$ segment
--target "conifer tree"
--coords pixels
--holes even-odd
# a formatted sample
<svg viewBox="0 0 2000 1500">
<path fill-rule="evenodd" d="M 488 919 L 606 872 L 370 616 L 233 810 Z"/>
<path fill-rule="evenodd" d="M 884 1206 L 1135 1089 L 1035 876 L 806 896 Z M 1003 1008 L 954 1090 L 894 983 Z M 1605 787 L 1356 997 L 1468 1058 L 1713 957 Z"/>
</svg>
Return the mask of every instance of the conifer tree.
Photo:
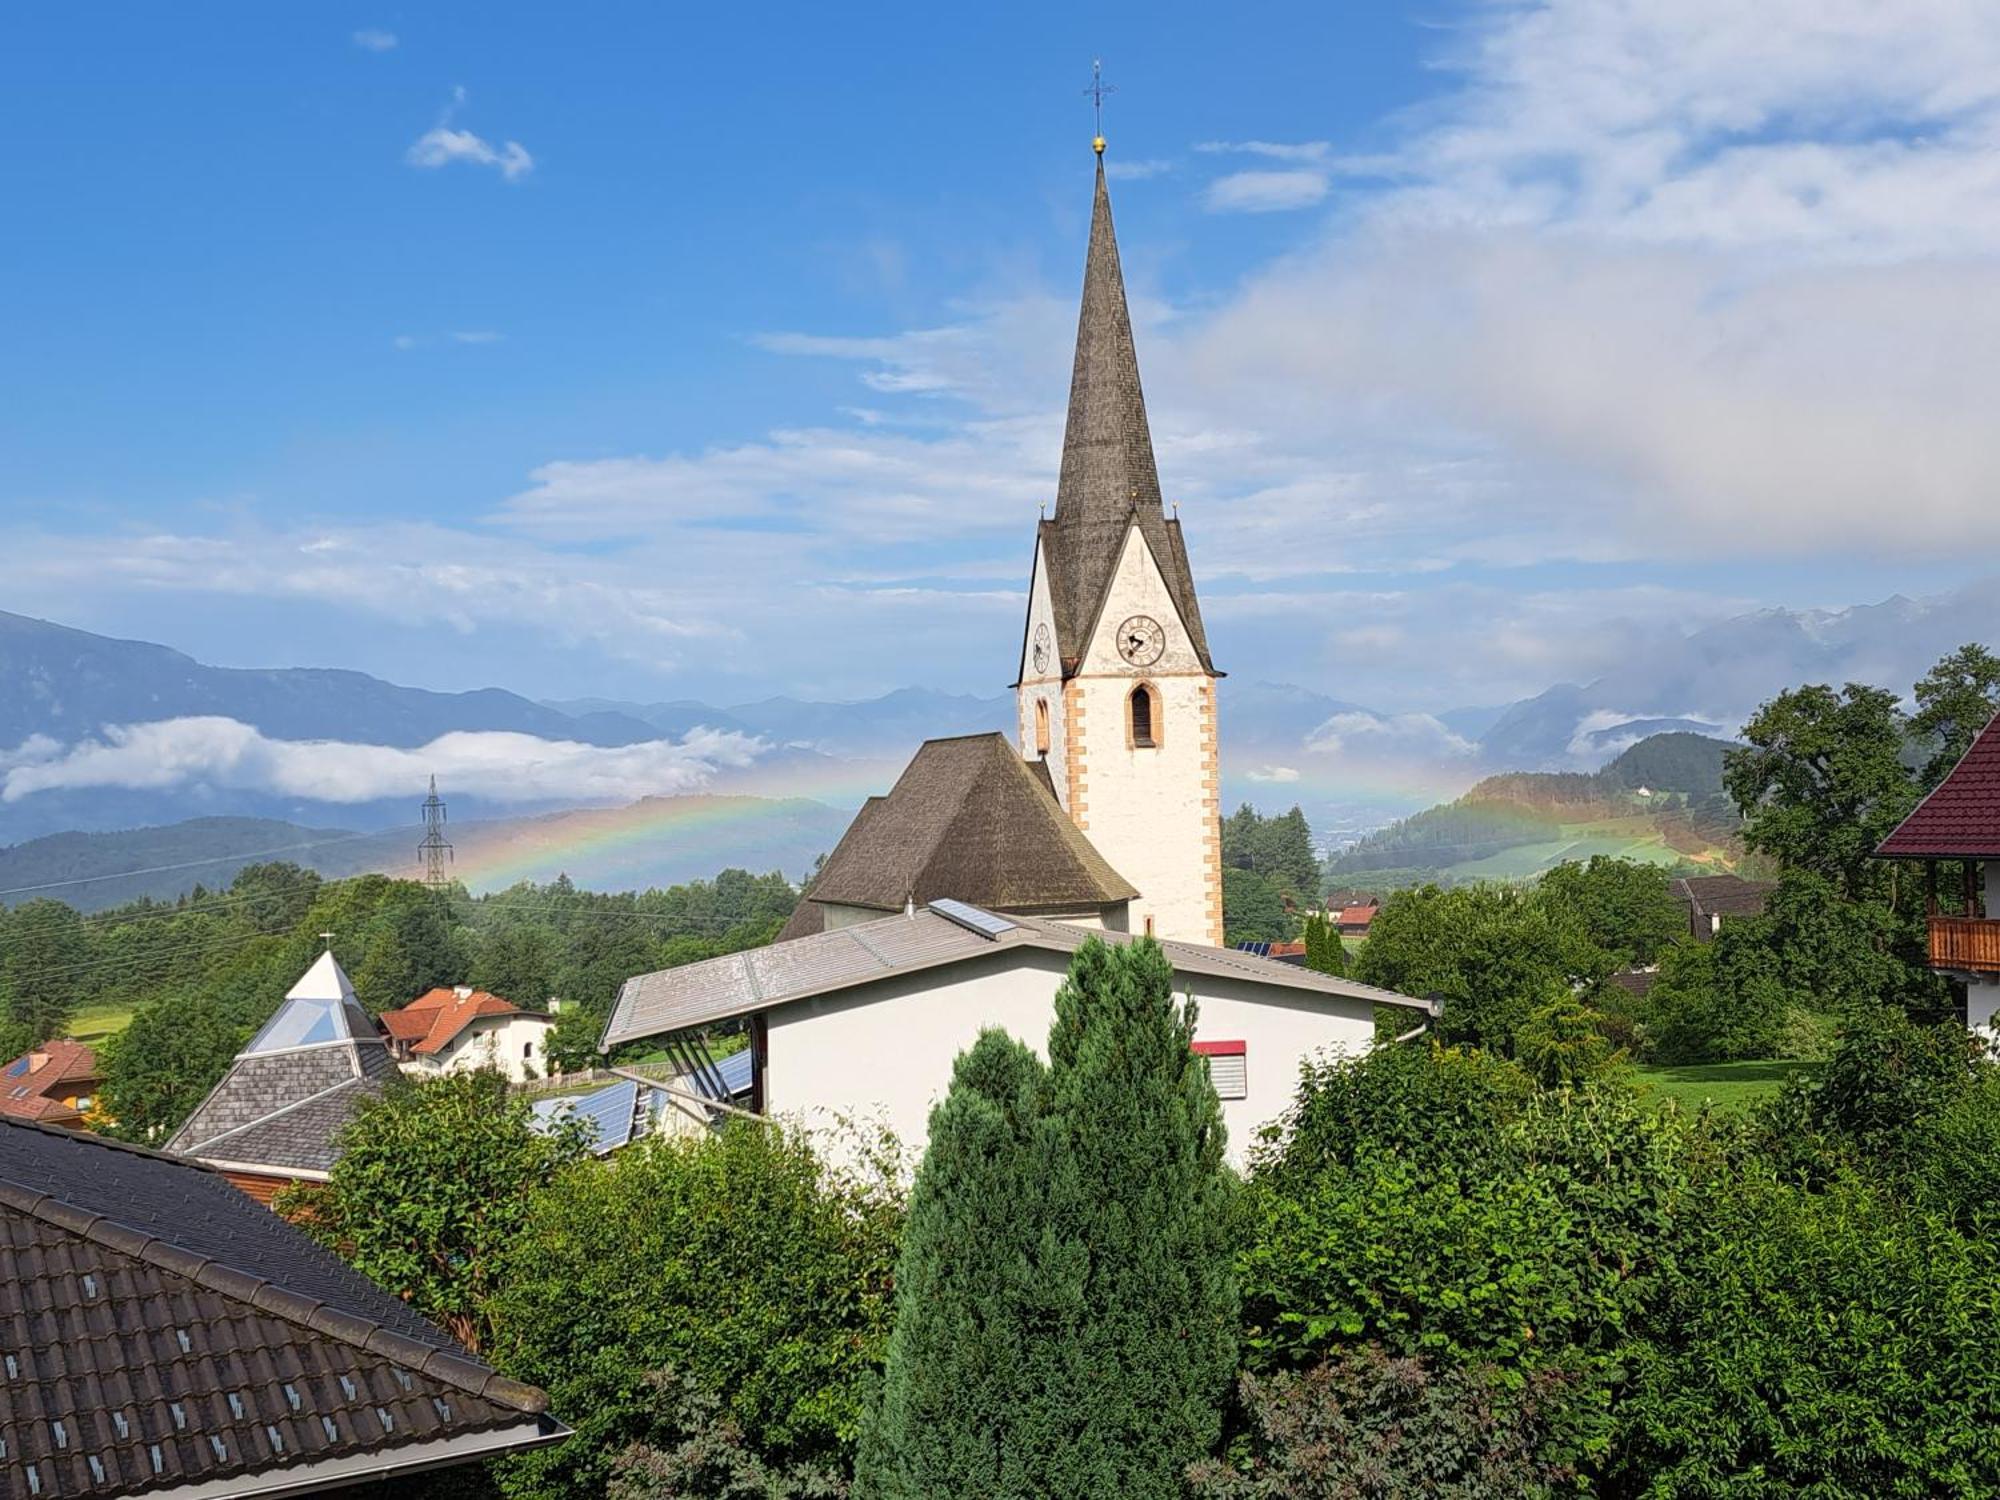
<svg viewBox="0 0 2000 1500">
<path fill-rule="evenodd" d="M 1336 926 L 1324 912 L 1315 911 L 1307 916 L 1303 934 L 1305 945 L 1305 967 L 1312 971 L 1338 977 L 1345 976 L 1347 969 L 1345 949 Z"/>
<path fill-rule="evenodd" d="M 1080 949 L 1058 994 L 1046 1070 L 1020 1045 L 990 1032 L 958 1063 L 950 1095 L 932 1116 L 930 1145 L 917 1178 L 897 1281 L 897 1313 L 881 1403 L 863 1443 L 855 1493 L 864 1500 L 943 1500 L 947 1497 L 1086 1495 L 1140 1500 L 1181 1495 L 1186 1467 L 1214 1448 L 1235 1363 L 1237 1304 L 1226 1226 L 1228 1188 L 1220 1108 L 1203 1062 L 1192 1053 L 1193 1007 L 1175 1003 L 1170 963 L 1149 939 L 1114 949 L 1094 940 Z"/>
</svg>

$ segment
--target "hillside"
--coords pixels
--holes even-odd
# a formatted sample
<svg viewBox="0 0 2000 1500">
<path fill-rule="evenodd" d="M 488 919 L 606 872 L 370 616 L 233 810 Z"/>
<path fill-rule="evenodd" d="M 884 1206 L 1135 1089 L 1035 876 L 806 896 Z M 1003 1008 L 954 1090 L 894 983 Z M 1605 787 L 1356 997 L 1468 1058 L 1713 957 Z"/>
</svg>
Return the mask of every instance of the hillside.
<svg viewBox="0 0 2000 1500">
<path fill-rule="evenodd" d="M 572 810 L 530 818 L 475 820 L 450 825 L 454 875 L 477 894 L 525 879 L 545 881 L 564 874 L 588 889 L 640 889 L 711 877 L 719 869 L 780 870 L 796 880 L 839 839 L 849 815 L 812 799 L 694 795 L 646 799 L 621 808 Z M 256 818 L 216 817 L 109 833 L 62 833 L 0 848 L 0 905 L 13 905 L 47 895 L 89 912 L 143 898 L 172 899 L 200 885 L 212 890 L 225 886 L 244 864 L 287 860 L 333 878 L 368 872 L 413 876 L 418 827 L 363 833 Z"/>
<path fill-rule="evenodd" d="M 1728 742 L 1677 730 L 1647 737 L 1594 773 L 1522 772 L 1489 776 L 1456 800 L 1401 820 L 1364 839 L 1328 864 L 1329 879 L 1338 885 L 1387 888 L 1424 882 L 1529 878 L 1558 863 L 1602 854 L 1663 864 L 1730 869 L 1742 855 L 1735 834 L 1738 819 L 1722 788 L 1722 765 Z"/>
</svg>

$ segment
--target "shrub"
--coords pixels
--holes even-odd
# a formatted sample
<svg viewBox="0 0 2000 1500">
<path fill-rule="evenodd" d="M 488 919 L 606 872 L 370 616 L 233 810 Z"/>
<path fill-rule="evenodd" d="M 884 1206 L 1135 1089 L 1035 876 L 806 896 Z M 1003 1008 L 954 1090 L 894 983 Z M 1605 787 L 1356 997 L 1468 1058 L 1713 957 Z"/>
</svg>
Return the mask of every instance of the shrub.
<svg viewBox="0 0 2000 1500">
<path fill-rule="evenodd" d="M 1242 1376 L 1238 1398 L 1251 1430 L 1240 1461 L 1205 1460 L 1190 1471 L 1190 1487 L 1197 1500 L 1315 1500 L 1327 1496 L 1477 1500 L 1491 1496 L 1545 1496 L 1575 1477 L 1572 1465 L 1544 1457 L 1544 1449 L 1562 1446 L 1555 1436 L 1576 1382 L 1560 1371 L 1541 1371 L 1522 1382 L 1508 1382 L 1492 1365 L 1438 1366 L 1417 1358 L 1389 1356 L 1378 1345 L 1363 1345 L 1304 1371 Z"/>
<path fill-rule="evenodd" d="M 1647 1033 L 1653 1058 L 1668 1063 L 1720 1062 L 1773 1057 L 1778 1052 L 1791 1003 L 1763 922 L 1749 921 L 1725 927 L 1711 943 L 1679 942 L 1664 951 L 1657 979 L 1646 997 Z"/>
<path fill-rule="evenodd" d="M 1838 1496 L 1983 1496 L 2000 1492 L 2000 1450 L 1992 1431 L 2000 1400 L 2000 1300 L 1985 1247 L 1959 1236 L 1939 1217 L 1899 1205 L 1881 1189 L 1848 1175 L 1816 1193 L 1752 1171 L 1710 1202 L 1701 1253 L 1688 1256 L 1669 1278 L 1655 1318 L 1656 1336 L 1632 1351 L 1634 1378 L 1621 1403 L 1615 1492 L 1658 1494 L 1804 1494 Z"/>
<path fill-rule="evenodd" d="M 646 1377 L 665 1366 L 691 1389 L 714 1396 L 763 1461 L 780 1470 L 811 1465 L 838 1472 L 849 1466 L 870 1382 L 886 1341 L 890 1276 L 901 1215 L 899 1202 L 882 1186 L 851 1183 L 828 1174 L 802 1136 L 771 1126 L 736 1122 L 711 1137 L 656 1138 L 566 1172 L 533 1196 L 492 1308 L 496 1360 L 508 1373 L 541 1386 L 577 1433 L 560 1446 L 501 1464 L 505 1493 L 540 1500 L 603 1496 L 614 1456 L 636 1441 L 668 1450 L 698 1434 L 679 1428 Z"/>
<path fill-rule="evenodd" d="M 342 1152 L 325 1184 L 299 1183 L 281 1192 L 274 1206 L 381 1285 L 479 1351 L 490 1341 L 484 1305 L 499 1284 L 501 1261 L 525 1223 L 530 1193 L 586 1151 L 582 1127 L 572 1121 L 548 1134 L 535 1129 L 529 1105 L 498 1072 L 477 1071 L 419 1081 L 395 1080 L 381 1096 L 363 1105 L 342 1133 Z"/>
<path fill-rule="evenodd" d="M 658 1431 L 675 1435 L 663 1445 L 635 1442 L 614 1458 L 607 1500 L 810 1500 L 843 1500 L 850 1490 L 844 1474 L 819 1462 L 775 1463 L 759 1453 L 741 1425 L 717 1396 L 686 1383 L 671 1371 L 659 1371 L 646 1377 Z"/>
<path fill-rule="evenodd" d="M 1515 1037 L 1514 1052 L 1521 1066 L 1544 1087 L 1574 1087 L 1608 1075 L 1624 1060 L 1624 1056 L 1603 1033 L 1600 1015 L 1572 995 L 1555 1001 L 1533 1012 Z"/>
</svg>

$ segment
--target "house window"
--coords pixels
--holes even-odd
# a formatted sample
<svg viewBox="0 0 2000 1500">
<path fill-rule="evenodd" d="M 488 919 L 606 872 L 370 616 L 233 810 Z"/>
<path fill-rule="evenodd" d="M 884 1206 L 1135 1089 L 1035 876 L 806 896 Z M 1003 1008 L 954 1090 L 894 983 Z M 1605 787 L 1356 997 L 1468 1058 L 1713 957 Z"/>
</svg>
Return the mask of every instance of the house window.
<svg viewBox="0 0 2000 1500">
<path fill-rule="evenodd" d="M 1043 757 L 1049 754 L 1051 741 L 1049 708 L 1046 698 L 1037 698 L 1035 706 L 1035 737 L 1037 753 Z"/>
<path fill-rule="evenodd" d="M 1212 1083 L 1219 1098 L 1225 1100 L 1239 1100 L 1247 1097 L 1247 1047 L 1241 1040 L 1198 1042 L 1191 1044 L 1195 1053 L 1206 1058 Z"/>
<path fill-rule="evenodd" d="M 1152 748 L 1156 746 L 1156 704 L 1153 690 L 1142 683 L 1132 691 L 1129 701 L 1129 717 L 1131 744 L 1136 748 Z"/>
<path fill-rule="evenodd" d="M 528 1042 L 523 1045 L 522 1054 L 523 1060 L 532 1060 L 534 1053 L 534 1043 Z"/>
</svg>

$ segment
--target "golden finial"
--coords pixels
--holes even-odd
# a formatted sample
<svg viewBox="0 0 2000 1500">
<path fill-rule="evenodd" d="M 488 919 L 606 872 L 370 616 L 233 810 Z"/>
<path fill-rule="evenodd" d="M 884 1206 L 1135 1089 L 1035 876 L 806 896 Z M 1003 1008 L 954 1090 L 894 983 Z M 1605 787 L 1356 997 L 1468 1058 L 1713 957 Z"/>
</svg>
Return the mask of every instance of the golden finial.
<svg viewBox="0 0 2000 1500">
<path fill-rule="evenodd" d="M 1093 59 L 1093 83 L 1084 92 L 1093 99 L 1095 117 L 1094 152 L 1101 158 L 1104 152 L 1106 144 L 1102 131 L 1102 103 L 1105 95 L 1116 91 L 1116 86 L 1103 82 L 1101 74 L 1101 60 Z"/>
</svg>

